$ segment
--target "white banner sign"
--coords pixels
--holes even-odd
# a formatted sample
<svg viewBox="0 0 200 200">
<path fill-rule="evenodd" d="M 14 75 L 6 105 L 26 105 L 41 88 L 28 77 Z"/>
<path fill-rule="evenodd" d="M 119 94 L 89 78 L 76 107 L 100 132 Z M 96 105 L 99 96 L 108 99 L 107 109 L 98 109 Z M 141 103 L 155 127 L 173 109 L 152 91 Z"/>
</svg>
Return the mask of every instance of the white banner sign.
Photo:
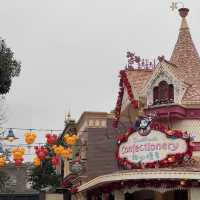
<svg viewBox="0 0 200 200">
<path fill-rule="evenodd" d="M 119 148 L 119 157 L 123 159 L 124 158 L 125 158 L 132 163 L 140 163 L 138 162 L 147 163 L 151 163 L 157 161 L 164 160 L 169 155 L 174 155 L 180 153 L 185 153 L 187 150 L 187 144 L 185 140 L 180 138 L 178 139 L 169 138 L 163 133 L 159 131 L 153 130 L 151 130 L 150 134 L 146 136 L 142 136 L 136 132 L 130 135 L 127 141 L 127 142 L 121 144 Z"/>
</svg>

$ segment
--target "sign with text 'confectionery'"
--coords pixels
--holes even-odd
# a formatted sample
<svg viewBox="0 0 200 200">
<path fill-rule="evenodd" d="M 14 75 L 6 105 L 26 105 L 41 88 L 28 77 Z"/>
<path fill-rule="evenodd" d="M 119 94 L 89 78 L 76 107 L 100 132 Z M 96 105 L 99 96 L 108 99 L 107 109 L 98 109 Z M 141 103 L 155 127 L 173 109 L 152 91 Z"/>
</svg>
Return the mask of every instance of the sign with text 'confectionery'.
<svg viewBox="0 0 200 200">
<path fill-rule="evenodd" d="M 156 130 L 151 130 L 150 134 L 144 137 L 137 132 L 134 133 L 129 136 L 126 142 L 122 143 L 119 147 L 119 157 L 125 159 L 130 162 L 133 163 L 152 163 L 158 161 L 164 160 L 165 159 L 170 155 L 184 154 L 187 150 L 187 144 L 185 140 L 181 138 L 171 138 L 166 136 L 166 134 Z"/>
<path fill-rule="evenodd" d="M 183 132 L 179 130 L 170 130 L 159 124 L 148 123 L 144 123 L 140 123 L 140 126 L 135 129 L 129 129 L 128 132 L 122 135 L 118 136 L 117 141 L 118 148 L 117 146 L 116 158 L 118 162 L 119 166 L 129 169 L 140 168 L 148 168 L 167 167 L 172 166 L 177 167 L 181 165 L 184 165 L 189 162 L 192 156 L 192 153 L 197 145 L 191 145 L 191 139 L 187 132 Z"/>
</svg>

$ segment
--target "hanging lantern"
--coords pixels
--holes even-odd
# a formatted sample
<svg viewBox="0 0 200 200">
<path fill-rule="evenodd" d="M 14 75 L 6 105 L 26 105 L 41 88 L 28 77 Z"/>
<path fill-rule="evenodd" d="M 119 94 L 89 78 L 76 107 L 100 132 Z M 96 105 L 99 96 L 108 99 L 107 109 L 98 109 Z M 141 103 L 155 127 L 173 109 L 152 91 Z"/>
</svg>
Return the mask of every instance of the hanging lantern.
<svg viewBox="0 0 200 200">
<path fill-rule="evenodd" d="M 78 139 L 78 136 L 74 134 L 73 135 L 67 134 L 64 136 L 64 142 L 69 145 L 74 145 Z"/>
<path fill-rule="evenodd" d="M 22 147 L 16 147 L 18 148 L 14 148 L 12 151 L 13 160 L 15 161 L 15 165 L 18 166 L 20 166 L 22 163 L 24 159 L 23 158 L 23 157 L 25 153 L 25 149 Z"/>
<path fill-rule="evenodd" d="M 33 144 L 37 136 L 36 133 L 28 132 L 27 131 L 24 135 L 25 139 L 25 142 L 29 145 Z"/>
<path fill-rule="evenodd" d="M 0 157 L 0 167 L 2 167 L 6 165 L 6 158 L 4 157 Z"/>
<path fill-rule="evenodd" d="M 20 159 L 24 156 L 25 150 L 23 147 L 16 147 L 18 148 L 14 148 L 12 151 L 12 155 L 14 160 L 16 160 Z"/>
<path fill-rule="evenodd" d="M 17 166 L 21 166 L 24 159 L 23 158 L 15 160 L 15 165 Z"/>
<path fill-rule="evenodd" d="M 58 138 L 57 135 L 53 134 L 46 134 L 47 142 L 49 145 L 53 145 L 56 144 Z"/>
<path fill-rule="evenodd" d="M 51 160 L 53 166 L 56 167 L 58 164 L 59 166 L 59 157 L 57 156 L 53 156 Z"/>
<path fill-rule="evenodd" d="M 53 145 L 53 147 L 52 147 L 55 154 L 60 156 L 60 154 L 61 156 L 64 149 L 64 147 L 60 145 Z"/>
<path fill-rule="evenodd" d="M 21 152 L 17 151 L 13 153 L 13 159 L 16 160 L 21 159 L 23 155 L 22 156 Z"/>
<path fill-rule="evenodd" d="M 41 164 L 41 160 L 37 157 L 36 157 L 33 159 L 33 163 L 35 167 L 39 167 Z"/>
<path fill-rule="evenodd" d="M 39 159 L 44 160 L 45 160 L 46 156 L 45 152 L 43 151 L 39 151 L 37 155 L 39 158 Z"/>
<path fill-rule="evenodd" d="M 14 142 L 13 141 L 19 138 L 15 137 L 14 133 L 12 129 L 9 129 L 9 131 L 7 136 L 8 137 L 4 138 L 10 142 Z"/>
<path fill-rule="evenodd" d="M 43 147 L 35 147 L 35 151 L 37 156 L 40 160 L 45 160 L 48 154 L 48 152 L 47 148 L 46 148 L 42 146 Z"/>
<path fill-rule="evenodd" d="M 180 183 L 181 186 L 186 186 L 187 185 L 187 181 L 185 180 L 181 180 Z"/>
<path fill-rule="evenodd" d="M 61 151 L 61 156 L 65 159 L 67 159 L 71 156 L 72 152 L 71 148 L 67 147 L 69 148 L 64 148 L 62 152 Z"/>
</svg>

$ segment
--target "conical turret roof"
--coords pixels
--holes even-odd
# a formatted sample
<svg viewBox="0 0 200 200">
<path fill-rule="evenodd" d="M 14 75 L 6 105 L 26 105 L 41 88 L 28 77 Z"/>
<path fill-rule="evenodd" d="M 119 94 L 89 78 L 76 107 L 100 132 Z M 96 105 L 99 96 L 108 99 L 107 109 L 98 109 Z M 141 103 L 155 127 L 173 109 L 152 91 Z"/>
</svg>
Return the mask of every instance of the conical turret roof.
<svg viewBox="0 0 200 200">
<path fill-rule="evenodd" d="M 177 41 L 171 57 L 170 62 L 176 65 L 176 72 L 180 78 L 184 81 L 192 86 L 187 89 L 187 90 L 183 98 L 183 101 L 188 102 L 195 102 L 199 101 L 200 103 L 200 58 L 198 53 L 193 42 L 187 22 L 186 17 L 189 11 L 190 10 L 186 8 L 182 8 L 178 10 L 182 19 L 181 24 L 181 26 L 179 32 L 178 39 Z"/>
</svg>

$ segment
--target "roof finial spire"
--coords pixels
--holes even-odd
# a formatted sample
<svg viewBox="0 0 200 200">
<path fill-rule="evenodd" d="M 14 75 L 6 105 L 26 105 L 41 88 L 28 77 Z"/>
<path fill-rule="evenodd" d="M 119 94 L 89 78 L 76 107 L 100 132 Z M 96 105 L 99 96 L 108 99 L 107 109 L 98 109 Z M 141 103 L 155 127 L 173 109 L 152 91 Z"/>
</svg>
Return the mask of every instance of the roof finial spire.
<svg viewBox="0 0 200 200">
<path fill-rule="evenodd" d="M 67 118 L 67 119 L 69 122 L 71 118 L 71 114 L 70 111 L 68 111 Z"/>
<path fill-rule="evenodd" d="M 180 17 L 181 15 L 182 20 L 180 29 L 183 29 L 188 28 L 187 22 L 186 19 L 187 14 L 188 16 L 189 10 L 189 9 L 184 7 L 184 6 L 183 2 L 179 1 L 175 1 L 177 2 L 172 2 L 172 5 L 170 7 L 172 10 L 173 11 L 178 9 L 179 13 Z M 179 6 L 177 5 L 181 4 L 181 8 L 179 8 Z"/>
<path fill-rule="evenodd" d="M 178 10 L 181 17 L 184 18 L 188 15 L 189 9 L 184 7 L 184 6 L 183 2 L 179 1 L 175 1 L 177 2 L 172 2 L 172 5 L 169 7 L 173 10 L 172 11 L 179 9 Z M 178 9 L 178 6 L 180 3 L 182 7 Z"/>
<path fill-rule="evenodd" d="M 68 113 L 65 113 L 65 121 L 64 119 L 65 127 L 67 123 L 68 124 L 71 119 L 71 114 L 69 110 Z"/>
<path fill-rule="evenodd" d="M 188 15 L 189 11 L 189 9 L 187 8 L 181 8 L 178 10 L 181 17 L 184 18 Z"/>
<path fill-rule="evenodd" d="M 183 2 L 179 1 L 174 1 L 176 2 L 172 2 L 172 5 L 170 7 L 172 11 L 177 10 L 178 9 L 178 5 L 181 4 L 182 8 L 184 8 L 184 6 Z"/>
</svg>

